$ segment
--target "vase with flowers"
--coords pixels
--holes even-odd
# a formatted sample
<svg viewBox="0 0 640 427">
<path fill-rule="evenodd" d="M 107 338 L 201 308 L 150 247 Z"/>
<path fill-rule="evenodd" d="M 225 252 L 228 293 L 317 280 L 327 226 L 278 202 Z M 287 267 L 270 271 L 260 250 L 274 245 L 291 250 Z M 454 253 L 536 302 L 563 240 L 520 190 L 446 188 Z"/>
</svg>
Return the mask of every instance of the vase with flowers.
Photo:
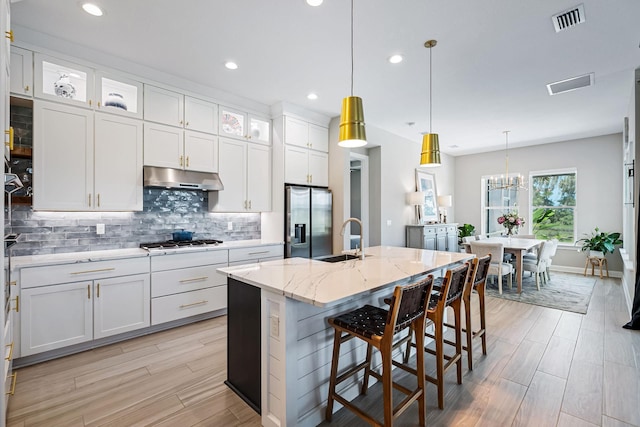
<svg viewBox="0 0 640 427">
<path fill-rule="evenodd" d="M 509 212 L 497 218 L 497 222 L 503 226 L 507 231 L 506 235 L 510 236 L 514 234 L 514 228 L 517 234 L 518 227 L 523 225 L 526 223 L 522 217 L 519 217 L 517 212 Z"/>
</svg>

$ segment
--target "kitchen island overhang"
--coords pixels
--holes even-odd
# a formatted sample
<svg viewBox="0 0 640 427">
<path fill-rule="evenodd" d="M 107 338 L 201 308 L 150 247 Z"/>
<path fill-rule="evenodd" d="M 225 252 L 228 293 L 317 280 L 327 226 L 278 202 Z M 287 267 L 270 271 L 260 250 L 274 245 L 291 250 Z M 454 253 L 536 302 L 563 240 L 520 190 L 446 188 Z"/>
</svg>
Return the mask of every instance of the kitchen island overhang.
<svg viewBox="0 0 640 427">
<path fill-rule="evenodd" d="M 366 248 L 366 259 L 330 263 L 309 259 L 293 258 L 219 269 L 228 279 L 228 385 L 260 413 L 265 426 L 314 426 L 323 421 L 326 403 L 333 335 L 327 323 L 328 318 L 368 303 L 383 307 L 383 298 L 388 296 L 395 285 L 410 283 L 428 274 L 438 275 L 439 271 L 472 258 L 471 254 L 382 246 Z M 365 347 L 352 341 L 344 345 L 344 351 L 353 353 L 352 361 L 364 356 Z M 346 382 L 347 396 L 356 397 L 358 378 Z M 261 377 L 248 381 L 247 372 L 259 372 Z M 254 342 L 259 334 L 261 343 Z"/>
</svg>

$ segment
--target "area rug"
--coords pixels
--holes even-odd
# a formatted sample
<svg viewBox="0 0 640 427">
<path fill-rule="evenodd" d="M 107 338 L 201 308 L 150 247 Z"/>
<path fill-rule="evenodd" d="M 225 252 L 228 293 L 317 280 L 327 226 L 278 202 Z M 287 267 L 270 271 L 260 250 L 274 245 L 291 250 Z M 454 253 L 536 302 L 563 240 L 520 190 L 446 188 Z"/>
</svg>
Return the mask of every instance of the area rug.
<svg viewBox="0 0 640 427">
<path fill-rule="evenodd" d="M 545 284 L 541 284 L 541 291 L 537 290 L 534 276 L 529 276 L 529 272 L 523 272 L 523 280 L 522 293 L 518 295 L 515 274 L 513 278 L 513 288 L 509 289 L 507 275 L 503 279 L 503 294 L 499 295 L 496 277 L 490 277 L 486 286 L 486 295 L 493 297 L 553 308 L 582 314 L 586 314 L 589 303 L 597 278 L 593 276 L 585 276 L 578 274 L 551 272 L 551 279 Z"/>
</svg>

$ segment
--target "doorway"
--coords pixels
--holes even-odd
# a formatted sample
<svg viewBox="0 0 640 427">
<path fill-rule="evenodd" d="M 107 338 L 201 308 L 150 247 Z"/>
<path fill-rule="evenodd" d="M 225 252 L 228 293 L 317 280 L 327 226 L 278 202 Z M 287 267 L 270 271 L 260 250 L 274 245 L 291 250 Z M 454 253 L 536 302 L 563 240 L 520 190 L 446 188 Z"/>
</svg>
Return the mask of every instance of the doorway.
<svg viewBox="0 0 640 427">
<path fill-rule="evenodd" d="M 350 197 L 349 216 L 360 219 L 363 225 L 363 230 L 361 230 L 358 224 L 352 222 L 350 225 L 350 232 L 348 238 L 345 232 L 345 239 L 344 246 L 353 249 L 359 246 L 360 240 L 360 236 L 362 233 L 363 246 L 367 248 L 369 240 L 368 236 L 369 224 L 369 159 L 367 155 L 356 153 L 350 153 Z M 350 241 L 346 241 L 347 237 Z"/>
</svg>

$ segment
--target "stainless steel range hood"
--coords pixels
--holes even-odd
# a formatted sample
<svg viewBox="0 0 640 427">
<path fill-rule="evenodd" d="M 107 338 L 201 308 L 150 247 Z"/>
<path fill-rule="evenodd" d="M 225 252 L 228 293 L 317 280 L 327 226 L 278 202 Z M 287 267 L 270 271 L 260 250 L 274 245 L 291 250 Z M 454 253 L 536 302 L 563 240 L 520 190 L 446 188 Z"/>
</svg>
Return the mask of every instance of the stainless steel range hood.
<svg viewBox="0 0 640 427">
<path fill-rule="evenodd" d="M 216 191 L 223 190 L 224 187 L 217 173 L 200 172 L 160 167 L 144 166 L 144 187 L 161 187 L 171 189 L 184 189 L 210 191 Z"/>
</svg>

